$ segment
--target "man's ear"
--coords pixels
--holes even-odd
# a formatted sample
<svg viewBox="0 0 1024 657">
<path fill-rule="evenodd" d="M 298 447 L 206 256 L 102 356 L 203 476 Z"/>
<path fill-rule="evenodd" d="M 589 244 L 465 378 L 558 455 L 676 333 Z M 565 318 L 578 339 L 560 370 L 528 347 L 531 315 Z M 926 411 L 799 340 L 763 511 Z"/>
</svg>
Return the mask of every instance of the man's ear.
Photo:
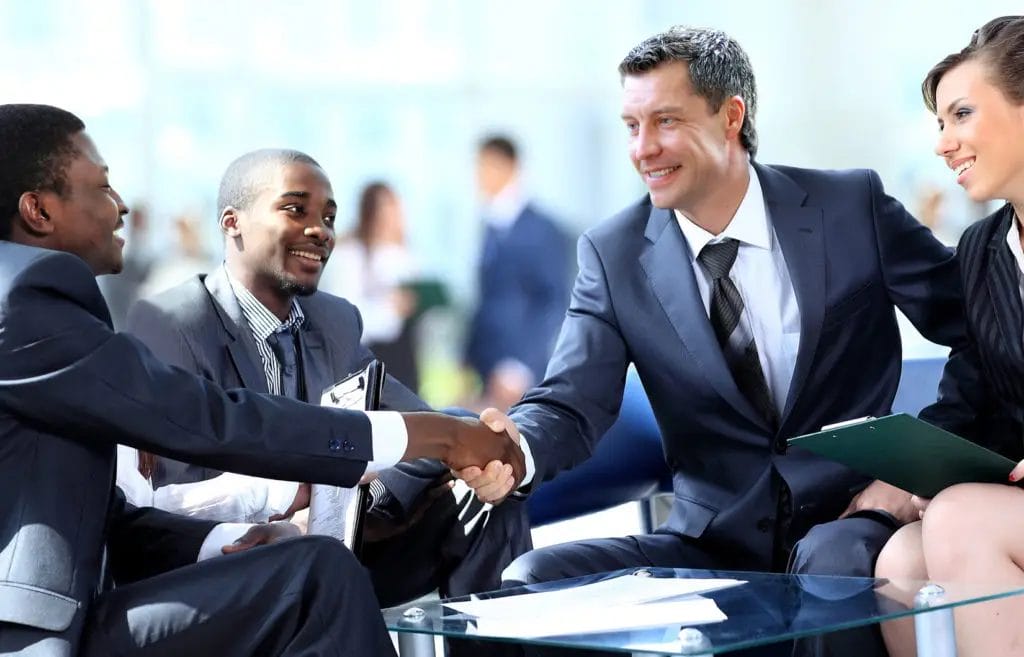
<svg viewBox="0 0 1024 657">
<path fill-rule="evenodd" d="M 744 101 L 740 96 L 736 95 L 725 100 L 724 105 L 726 125 L 726 131 L 729 136 L 738 138 L 741 132 L 746 111 L 746 106 Z"/>
<path fill-rule="evenodd" d="M 46 210 L 44 193 L 37 191 L 23 192 L 19 200 L 18 206 L 19 212 L 19 218 L 27 232 L 33 235 L 41 237 L 52 234 L 55 229 L 55 224 Z"/>
<path fill-rule="evenodd" d="M 222 212 L 219 219 L 219 225 L 222 232 L 228 237 L 238 237 L 241 233 L 239 226 L 239 211 L 232 206 L 226 206 Z"/>
</svg>

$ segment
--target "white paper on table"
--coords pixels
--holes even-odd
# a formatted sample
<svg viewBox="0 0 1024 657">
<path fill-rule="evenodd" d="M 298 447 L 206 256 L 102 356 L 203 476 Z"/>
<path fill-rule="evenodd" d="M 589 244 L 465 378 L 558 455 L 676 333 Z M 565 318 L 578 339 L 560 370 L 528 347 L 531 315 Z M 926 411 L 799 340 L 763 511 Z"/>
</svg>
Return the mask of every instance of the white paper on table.
<svg viewBox="0 0 1024 657">
<path fill-rule="evenodd" d="M 476 627 L 469 632 L 484 636 L 495 636 L 515 638 L 543 637 L 608 632 L 631 629 L 641 629 L 666 625 L 689 626 L 726 621 L 726 616 L 713 600 L 696 595 L 681 599 L 640 604 L 614 605 L 596 605 L 563 609 L 557 614 L 533 614 L 516 617 L 483 617 L 471 621 Z"/>
<path fill-rule="evenodd" d="M 459 602 L 444 602 L 445 606 L 461 613 L 480 618 L 535 618 L 547 615 L 557 617 L 569 609 L 587 609 L 634 605 L 712 591 L 744 584 L 745 581 L 733 579 L 694 579 L 646 577 L 633 575 L 625 575 L 576 587 L 486 599 L 475 599 Z"/>
</svg>

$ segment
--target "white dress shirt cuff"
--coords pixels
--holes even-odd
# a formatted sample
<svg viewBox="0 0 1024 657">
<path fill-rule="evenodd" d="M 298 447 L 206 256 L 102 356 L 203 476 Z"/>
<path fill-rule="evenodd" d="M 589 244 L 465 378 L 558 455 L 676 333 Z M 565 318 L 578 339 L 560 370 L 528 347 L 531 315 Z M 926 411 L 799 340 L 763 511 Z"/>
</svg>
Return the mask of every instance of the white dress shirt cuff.
<svg viewBox="0 0 1024 657">
<path fill-rule="evenodd" d="M 366 473 L 376 472 L 393 466 L 401 460 L 406 451 L 408 444 L 408 433 L 401 413 L 394 411 L 365 411 L 370 421 L 373 453 L 373 459 L 367 464 Z"/>
<path fill-rule="evenodd" d="M 527 487 L 531 484 L 535 474 L 535 465 L 529 445 L 529 442 L 525 436 L 521 435 L 519 445 L 524 455 L 525 467 L 526 472 L 523 480 L 520 485 L 520 489 Z"/>
<path fill-rule="evenodd" d="M 196 561 L 199 562 L 222 554 L 221 549 L 224 546 L 232 543 L 244 535 L 253 525 L 246 523 L 222 523 L 215 526 L 209 533 L 200 548 Z"/>
</svg>

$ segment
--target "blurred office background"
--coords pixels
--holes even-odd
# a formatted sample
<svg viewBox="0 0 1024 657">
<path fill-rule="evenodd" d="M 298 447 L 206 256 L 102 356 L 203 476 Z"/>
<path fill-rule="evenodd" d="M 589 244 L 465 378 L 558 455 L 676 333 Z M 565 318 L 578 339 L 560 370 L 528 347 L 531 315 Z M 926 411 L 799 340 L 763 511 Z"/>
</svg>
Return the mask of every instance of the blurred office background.
<svg viewBox="0 0 1024 657">
<path fill-rule="evenodd" d="M 473 303 L 475 265 L 482 233 L 475 179 L 476 145 L 483 134 L 501 130 L 520 143 L 527 190 L 574 235 L 641 196 L 643 188 L 629 163 L 621 120 L 617 62 L 639 40 L 676 22 L 722 28 L 738 39 L 749 52 L 759 81 L 760 160 L 816 167 L 874 167 L 890 191 L 950 241 L 985 210 L 971 206 L 932 150 L 937 128 L 920 101 L 919 82 L 932 63 L 966 44 L 972 30 L 990 18 L 1019 11 L 1019 3 L 993 0 L 892 3 L 881 0 L 732 2 L 713 0 L 520 0 L 511 4 L 473 0 L 299 0 L 295 1 L 1 0 L 0 13 L 0 102 L 50 102 L 82 115 L 110 165 L 113 183 L 130 204 L 147 208 L 147 230 L 131 236 L 133 253 L 163 264 L 165 279 L 220 258 L 214 195 L 226 163 L 247 150 L 270 146 L 298 148 L 316 157 L 330 174 L 341 209 L 340 230 L 352 225 L 358 190 L 370 179 L 387 180 L 403 199 L 408 245 L 424 275 L 444 281 L 454 303 L 447 317 L 425 324 L 425 394 L 442 404 L 455 392 L 444 384 L 458 359 L 463 321 Z"/>
</svg>

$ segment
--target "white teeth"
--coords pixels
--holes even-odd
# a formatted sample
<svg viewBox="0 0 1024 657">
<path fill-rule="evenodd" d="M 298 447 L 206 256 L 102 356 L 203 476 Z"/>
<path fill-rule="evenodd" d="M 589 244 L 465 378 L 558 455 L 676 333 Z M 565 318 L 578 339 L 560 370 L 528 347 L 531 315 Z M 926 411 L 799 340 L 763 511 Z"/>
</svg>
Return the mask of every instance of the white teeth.
<svg viewBox="0 0 1024 657">
<path fill-rule="evenodd" d="M 679 167 L 670 167 L 653 171 L 649 171 L 647 175 L 653 178 L 659 178 L 669 174 L 676 170 Z"/>
<path fill-rule="evenodd" d="M 309 252 L 303 251 L 294 250 L 290 250 L 289 253 L 294 255 L 319 262 L 323 262 L 323 258 L 321 255 Z"/>
<path fill-rule="evenodd" d="M 961 175 L 963 172 L 973 167 L 975 161 L 973 159 L 962 163 L 956 167 L 955 172 L 957 176 Z"/>
</svg>

